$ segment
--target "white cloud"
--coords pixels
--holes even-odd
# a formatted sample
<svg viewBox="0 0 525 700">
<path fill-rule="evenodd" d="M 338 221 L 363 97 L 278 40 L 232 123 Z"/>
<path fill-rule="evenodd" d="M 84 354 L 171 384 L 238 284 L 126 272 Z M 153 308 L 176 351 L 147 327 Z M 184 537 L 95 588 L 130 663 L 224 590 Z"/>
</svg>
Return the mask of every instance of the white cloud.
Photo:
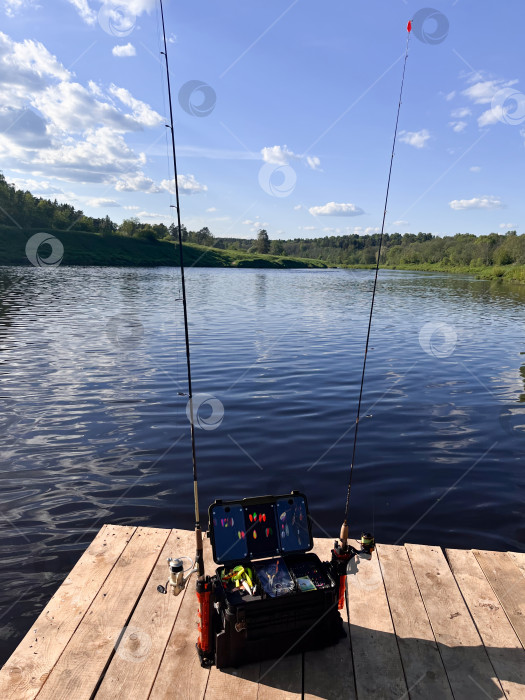
<svg viewBox="0 0 525 700">
<path fill-rule="evenodd" d="M 499 121 L 504 119 L 506 113 L 501 105 L 495 105 L 494 107 L 482 113 L 478 118 L 478 125 L 480 128 L 486 126 L 493 125 Z"/>
<path fill-rule="evenodd" d="M 33 97 L 32 103 L 54 127 L 61 131 L 70 133 L 78 133 L 104 125 L 122 133 L 141 130 L 145 126 L 151 126 L 151 118 L 148 123 L 142 123 L 140 114 L 124 114 L 111 104 L 94 97 L 92 93 L 80 84 L 75 82 L 63 81 L 56 85 L 50 85 L 41 92 Z"/>
<path fill-rule="evenodd" d="M 89 6 L 87 0 L 68 0 L 77 10 L 82 19 L 88 24 L 91 25 L 95 24 L 97 19 L 97 15 Z"/>
<path fill-rule="evenodd" d="M 113 11 L 118 15 L 123 13 L 123 7 L 127 17 L 138 17 L 145 12 L 150 13 L 155 7 L 156 0 L 126 0 L 126 3 L 121 0 L 103 0 L 101 6 L 106 12 Z M 68 2 L 76 8 L 81 18 L 89 25 L 94 25 L 97 20 L 97 12 L 92 9 L 88 0 L 68 0 Z M 16 2 L 19 0 L 8 0 L 8 2 Z"/>
<path fill-rule="evenodd" d="M 492 196 L 486 196 L 469 199 L 471 200 L 462 199 L 464 200 L 454 200 L 449 203 L 450 207 L 455 210 L 480 209 L 490 209 L 501 208 L 504 206 L 499 198 Z"/>
<path fill-rule="evenodd" d="M 397 220 L 391 223 L 394 226 L 401 226 L 408 225 L 409 223 L 409 221 L 403 220 Z"/>
<path fill-rule="evenodd" d="M 101 88 L 100 88 L 98 84 L 91 80 L 88 83 L 89 90 L 96 96 L 99 97 L 103 97 L 103 92 Z"/>
<path fill-rule="evenodd" d="M 305 156 L 296 154 L 285 145 L 283 146 L 276 145 L 271 147 L 265 147 L 261 149 L 262 158 L 264 162 L 279 165 L 288 165 L 293 160 L 302 160 L 310 169 L 314 170 L 319 169 L 321 163 L 319 158 L 315 156 Z"/>
<path fill-rule="evenodd" d="M 206 212 L 211 213 L 215 212 L 218 210 L 214 207 L 211 207 L 206 209 Z"/>
<path fill-rule="evenodd" d="M 455 98 L 456 92 L 457 91 L 452 91 L 444 96 L 447 101 L 450 101 Z"/>
<path fill-rule="evenodd" d="M 163 118 L 147 104 L 133 97 L 127 89 L 118 87 L 113 84 L 109 87 L 109 92 L 116 97 L 125 105 L 132 109 L 132 115 L 137 124 L 144 127 L 153 127 L 158 126 L 164 122 Z"/>
<path fill-rule="evenodd" d="M 120 192 L 129 192 L 140 191 L 148 193 L 158 193 L 167 188 L 157 185 L 152 179 L 145 175 L 141 170 L 132 174 L 126 174 L 116 182 L 115 189 Z"/>
<path fill-rule="evenodd" d="M 247 220 L 242 221 L 242 224 L 250 227 L 250 232 L 254 233 L 261 229 L 264 229 L 269 226 L 269 222 L 264 222 L 260 220 L 260 216 L 259 215 L 255 217 L 255 220 L 245 219 Z"/>
<path fill-rule="evenodd" d="M 19 178 L 10 178 L 10 181 L 19 189 L 26 191 L 30 191 L 34 196 L 49 197 L 53 195 L 64 194 L 63 190 L 48 181 L 39 181 L 31 178 L 27 179 Z"/>
<path fill-rule="evenodd" d="M 103 198 L 95 198 L 89 199 L 86 203 L 88 206 L 100 208 L 111 207 L 118 207 L 122 206 L 116 201 L 111 199 L 101 197 Z"/>
<path fill-rule="evenodd" d="M 140 207 L 136 205 L 128 205 L 123 208 L 127 210 L 132 210 L 136 211 L 140 209 Z"/>
<path fill-rule="evenodd" d="M 307 156 L 306 161 L 307 161 L 307 165 L 313 170 L 319 169 L 320 165 L 320 160 L 319 158 L 314 156 L 314 157 Z"/>
<path fill-rule="evenodd" d="M 451 126 L 454 132 L 459 133 L 463 131 L 466 127 L 467 126 L 467 122 L 461 120 L 459 121 L 455 121 L 449 122 L 449 126 Z"/>
<path fill-rule="evenodd" d="M 197 194 L 208 190 L 207 186 L 198 182 L 193 174 L 186 175 L 180 174 L 177 178 L 179 192 L 182 194 Z M 160 184 L 161 188 L 168 191 L 174 195 L 175 191 L 173 180 L 163 179 Z"/>
<path fill-rule="evenodd" d="M 500 229 L 511 230 L 516 230 L 517 226 L 515 223 L 501 223 L 499 226 Z"/>
<path fill-rule="evenodd" d="M 321 206 L 314 206 L 309 208 L 310 213 L 315 216 L 357 216 L 365 213 L 362 209 L 351 203 L 342 203 L 330 202 Z"/>
<path fill-rule="evenodd" d="M 4 0 L 3 5 L 4 3 L 5 12 L 8 17 L 13 17 L 25 7 L 37 7 L 35 0 Z"/>
<path fill-rule="evenodd" d="M 135 170 L 144 163 L 144 159 L 129 148 L 122 136 L 107 126 L 96 130 L 91 130 L 87 132 L 84 140 L 63 144 L 54 148 L 42 149 L 34 155 L 30 165 L 32 169 L 40 174 L 47 173 L 68 181 L 111 183 L 119 176 L 126 171 Z"/>
<path fill-rule="evenodd" d="M 299 230 L 312 231 L 316 230 L 318 228 L 315 226 L 298 226 L 298 228 Z"/>
<path fill-rule="evenodd" d="M 479 166 L 471 166 L 469 170 L 472 172 L 479 172 L 481 171 L 481 167 Z"/>
<path fill-rule="evenodd" d="M 501 89 L 512 86 L 518 82 L 517 80 L 506 81 L 499 79 L 495 80 L 482 80 L 475 83 L 461 93 L 477 104 L 487 104 L 491 102 L 495 94 Z"/>
<path fill-rule="evenodd" d="M 143 211 L 139 211 L 137 215 L 138 218 L 142 218 L 157 219 L 165 220 L 170 217 L 169 216 L 168 214 L 164 213 L 158 213 Z"/>
<path fill-rule="evenodd" d="M 129 43 L 123 45 L 118 45 L 114 46 L 112 50 L 112 54 L 117 57 L 131 57 L 136 55 L 136 50 L 133 44 Z"/>
<path fill-rule="evenodd" d="M 455 119 L 463 119 L 471 115 L 472 114 L 471 110 L 467 107 L 463 107 L 465 108 L 460 108 L 452 111 L 451 113 L 451 117 Z"/>
<path fill-rule="evenodd" d="M 131 149 L 124 138 L 125 134 L 159 126 L 164 120 L 150 106 L 134 97 L 128 90 L 111 85 L 109 91 L 90 79 L 85 86 L 75 81 L 73 75 L 41 43 L 30 40 L 16 42 L 0 31 L 0 155 L 4 169 L 30 173 L 34 176 L 80 182 L 96 182 L 112 185 L 127 179 L 137 182 L 143 175 L 146 156 Z M 146 191 L 162 191 L 161 187 L 149 179 Z"/>
<path fill-rule="evenodd" d="M 430 138 L 430 134 L 427 129 L 423 129 L 416 132 L 410 132 L 402 131 L 400 134 L 400 139 L 401 141 L 419 149 L 423 148 L 426 144 L 426 143 Z"/>
<path fill-rule="evenodd" d="M 277 146 L 265 147 L 260 151 L 264 162 L 280 165 L 285 165 L 294 159 L 300 159 L 300 156 L 296 155 L 285 146 Z"/>
</svg>

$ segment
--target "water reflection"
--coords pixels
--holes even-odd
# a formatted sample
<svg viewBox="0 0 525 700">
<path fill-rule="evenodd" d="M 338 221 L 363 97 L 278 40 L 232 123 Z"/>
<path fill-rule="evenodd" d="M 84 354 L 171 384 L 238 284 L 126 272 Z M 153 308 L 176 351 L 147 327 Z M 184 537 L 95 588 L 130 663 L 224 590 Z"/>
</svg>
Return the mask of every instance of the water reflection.
<svg viewBox="0 0 525 700">
<path fill-rule="evenodd" d="M 192 528 L 191 458 L 186 413 L 186 389 L 180 284 L 176 270 L 61 268 L 0 268 L 0 409 L 1 497 L 0 644 L 6 655 L 103 522 Z M 525 486 L 521 465 L 524 432 L 525 374 L 523 338 L 525 286 L 479 281 L 466 277 L 393 271 L 381 273 L 369 357 L 353 491 L 351 523 L 357 528 L 374 529 L 378 541 L 394 542 L 410 528 L 410 540 L 457 547 L 518 548 L 524 540 L 523 505 Z M 215 395 L 224 405 L 224 418 L 217 430 L 197 430 L 203 508 L 217 497 L 233 498 L 298 488 L 308 495 L 318 534 L 323 530 L 336 534 L 342 517 L 373 275 L 368 271 L 325 270 L 313 271 L 190 269 L 188 273 L 189 312 L 195 391 Z M 451 356 L 437 357 L 422 348 L 419 335 L 424 324 L 439 320 L 453 327 L 458 338 Z"/>
</svg>

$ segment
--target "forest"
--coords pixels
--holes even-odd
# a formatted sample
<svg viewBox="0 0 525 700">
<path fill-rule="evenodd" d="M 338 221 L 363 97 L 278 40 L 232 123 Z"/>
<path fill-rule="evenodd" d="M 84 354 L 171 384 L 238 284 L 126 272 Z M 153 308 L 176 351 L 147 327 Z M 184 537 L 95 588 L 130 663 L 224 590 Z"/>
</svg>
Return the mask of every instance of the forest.
<svg viewBox="0 0 525 700">
<path fill-rule="evenodd" d="M 438 267 L 442 269 L 502 267 L 525 264 L 525 234 L 517 235 L 517 231 L 508 231 L 504 234 L 490 233 L 478 236 L 467 233 L 441 237 L 428 233 L 388 233 L 384 234 L 380 264 L 390 267 Z M 174 241 L 177 235 L 176 226 L 172 225 L 142 223 L 137 217 L 125 219 L 121 224 L 114 223 L 108 215 L 103 218 L 89 217 L 71 205 L 35 196 L 28 191 L 18 189 L 0 173 L 0 226 L 15 227 L 28 232 L 46 230 L 92 233 L 102 236 L 121 236 L 153 242 L 157 240 Z M 368 266 L 376 263 L 380 234 L 329 236 L 316 238 L 270 239 L 266 230 L 260 230 L 256 239 L 215 237 L 207 226 L 197 231 L 188 231 L 183 224 L 181 233 L 183 241 L 223 250 L 299 258 L 315 259 L 331 266 Z"/>
</svg>

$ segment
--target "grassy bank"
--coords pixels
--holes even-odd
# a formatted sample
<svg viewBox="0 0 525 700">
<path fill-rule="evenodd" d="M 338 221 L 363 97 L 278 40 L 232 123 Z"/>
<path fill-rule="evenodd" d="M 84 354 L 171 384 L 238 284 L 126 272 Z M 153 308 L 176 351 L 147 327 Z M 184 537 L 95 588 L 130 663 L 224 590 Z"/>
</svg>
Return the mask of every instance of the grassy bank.
<svg viewBox="0 0 525 700">
<path fill-rule="evenodd" d="M 455 274 L 469 274 L 474 276 L 478 279 L 495 280 L 501 279 L 507 281 L 525 283 L 525 265 L 518 265 L 514 264 L 508 265 L 480 266 L 455 266 L 444 263 L 429 264 L 431 263 L 418 264 L 380 265 L 381 269 L 435 272 L 445 272 Z M 375 269 L 375 265 L 350 265 L 342 267 L 350 269 Z"/>
<path fill-rule="evenodd" d="M 480 266 L 454 266 L 443 263 L 431 264 L 427 263 L 425 264 L 409 264 L 394 266 L 387 266 L 391 269 L 415 270 L 422 271 L 447 272 L 459 274 L 470 274 L 479 279 L 495 280 L 500 279 L 509 281 L 525 283 L 525 265 L 518 265 L 514 264 L 506 265 Z"/>
<path fill-rule="evenodd" d="M 63 265 L 80 266 L 175 266 L 179 264 L 179 256 L 178 245 L 168 241 L 149 241 L 113 235 L 105 236 L 75 231 L 49 230 L 48 233 L 58 238 L 64 247 Z M 187 266 L 211 267 L 294 268 L 326 268 L 327 264 L 316 260 L 270 255 L 250 254 L 239 251 L 221 250 L 188 243 L 183 245 L 184 261 Z M 1 227 L 0 232 L 0 265 L 30 265 L 25 250 L 27 241 L 37 231 L 23 231 L 16 228 Z M 50 253 L 49 246 L 43 244 L 39 250 L 39 255 L 45 259 Z"/>
</svg>

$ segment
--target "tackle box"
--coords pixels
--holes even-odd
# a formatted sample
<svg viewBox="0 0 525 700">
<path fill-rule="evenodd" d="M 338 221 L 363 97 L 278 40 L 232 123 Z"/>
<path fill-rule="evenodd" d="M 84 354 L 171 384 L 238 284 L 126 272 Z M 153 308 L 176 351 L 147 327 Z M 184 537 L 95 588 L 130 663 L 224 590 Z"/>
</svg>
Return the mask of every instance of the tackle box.
<svg viewBox="0 0 525 700">
<path fill-rule="evenodd" d="M 267 658 L 277 658 L 286 654 L 321 648 L 333 644 L 345 635 L 338 609 L 338 584 L 328 562 L 323 562 L 312 552 L 313 540 L 306 496 L 294 490 L 287 495 L 258 497 L 232 501 L 217 500 L 209 507 L 209 531 L 214 560 L 218 566 L 211 580 L 212 621 L 212 641 L 215 663 L 218 668 L 233 667 Z"/>
</svg>

